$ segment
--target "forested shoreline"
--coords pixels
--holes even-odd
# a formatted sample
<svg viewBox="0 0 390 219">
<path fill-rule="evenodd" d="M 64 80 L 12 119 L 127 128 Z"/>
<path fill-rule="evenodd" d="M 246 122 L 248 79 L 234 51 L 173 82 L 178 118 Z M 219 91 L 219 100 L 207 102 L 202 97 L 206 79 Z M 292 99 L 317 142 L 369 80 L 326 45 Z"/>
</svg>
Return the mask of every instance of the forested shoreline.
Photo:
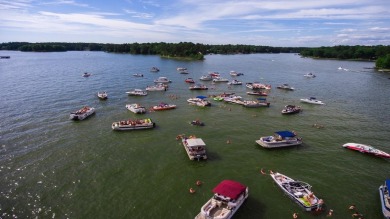
<svg viewBox="0 0 390 219">
<path fill-rule="evenodd" d="M 26 52 L 54 52 L 77 51 L 100 51 L 116 53 L 123 53 L 149 55 L 160 55 L 161 57 L 178 58 L 185 58 L 195 60 L 204 60 L 204 55 L 211 54 L 242 54 L 265 53 L 298 53 L 303 57 L 348 60 L 363 60 L 376 61 L 376 68 L 386 69 L 390 69 L 390 46 L 376 45 L 378 46 L 344 46 L 342 45 L 330 47 L 319 47 L 315 48 L 301 47 L 273 47 L 267 46 L 245 45 L 238 44 L 234 45 L 230 44 L 224 45 L 195 44 L 190 42 L 170 43 L 158 42 L 160 43 L 136 43 L 114 44 L 92 43 L 80 43 L 49 42 L 41 43 L 17 42 L 0 43 L 0 50 L 14 50 Z"/>
</svg>

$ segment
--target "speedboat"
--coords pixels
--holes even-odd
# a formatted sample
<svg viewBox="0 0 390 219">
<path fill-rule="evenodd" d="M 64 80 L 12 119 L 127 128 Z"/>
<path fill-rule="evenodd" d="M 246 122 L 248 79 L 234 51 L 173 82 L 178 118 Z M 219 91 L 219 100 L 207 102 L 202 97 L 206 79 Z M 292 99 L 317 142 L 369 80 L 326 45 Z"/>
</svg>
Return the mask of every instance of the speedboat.
<svg viewBox="0 0 390 219">
<path fill-rule="evenodd" d="M 381 199 L 382 212 L 384 216 L 386 219 L 390 219 L 390 198 L 389 191 L 390 183 L 390 179 L 386 179 L 388 180 L 385 180 L 385 184 L 380 186 L 379 189 L 380 201 Z"/>
<path fill-rule="evenodd" d="M 86 106 L 74 112 L 71 112 L 70 115 L 70 119 L 73 120 L 83 120 L 95 113 L 95 108 L 93 107 Z"/>
<path fill-rule="evenodd" d="M 167 77 L 159 77 L 158 79 L 154 80 L 154 83 L 171 83 L 171 79 L 170 81 Z"/>
<path fill-rule="evenodd" d="M 98 98 L 102 100 L 106 100 L 108 98 L 108 94 L 104 91 L 102 92 L 98 92 L 97 94 Z"/>
<path fill-rule="evenodd" d="M 345 148 L 346 148 L 364 153 L 375 155 L 375 156 L 385 158 L 390 158 L 390 154 L 383 151 L 375 148 L 369 145 L 362 144 L 356 143 L 347 143 L 342 146 Z"/>
<path fill-rule="evenodd" d="M 277 172 L 275 173 L 271 172 L 270 175 L 272 178 L 281 189 L 287 195 L 306 211 L 320 210 L 324 204 L 323 200 L 318 198 L 311 190 L 311 187 L 307 182 L 297 181 L 287 176 Z"/>
<path fill-rule="evenodd" d="M 242 105 L 245 107 L 250 108 L 267 107 L 271 106 L 270 105 L 270 103 L 265 100 L 267 99 L 263 98 L 258 98 L 258 100 L 244 100 Z"/>
<path fill-rule="evenodd" d="M 259 83 L 260 82 L 253 82 L 255 83 L 248 82 L 247 84 L 246 82 L 246 87 L 253 90 L 258 89 L 264 89 L 269 90 L 271 89 L 271 85 Z"/>
<path fill-rule="evenodd" d="M 141 114 L 146 113 L 146 108 L 137 103 L 132 103 L 134 104 L 126 104 L 126 108 L 130 111 L 137 114 Z"/>
<path fill-rule="evenodd" d="M 137 73 L 135 74 L 133 74 L 133 76 L 138 77 L 143 77 L 143 74 Z"/>
<path fill-rule="evenodd" d="M 229 219 L 233 217 L 233 216 L 242 205 L 249 196 L 249 188 L 241 183 L 231 180 L 224 180 L 218 184 L 212 191 L 214 194 L 201 208 L 200 213 L 194 219 Z"/>
<path fill-rule="evenodd" d="M 230 82 L 228 82 L 228 85 L 242 85 L 242 82 L 234 79 L 235 80 L 233 80 Z"/>
<path fill-rule="evenodd" d="M 146 91 L 165 91 L 167 90 L 167 86 L 163 85 L 165 84 L 160 83 L 156 85 L 147 86 L 146 89 Z"/>
<path fill-rule="evenodd" d="M 182 71 L 186 71 L 188 69 L 184 67 L 177 67 L 177 71 L 180 71 L 178 72 Z"/>
<path fill-rule="evenodd" d="M 276 87 L 279 89 L 289 90 L 292 91 L 296 89 L 292 87 L 287 84 L 283 84 Z"/>
<path fill-rule="evenodd" d="M 256 140 L 256 143 L 265 148 L 276 148 L 294 146 L 303 144 L 302 143 L 302 138 L 296 136 L 296 133 L 292 131 L 276 131 L 273 136 L 268 136 L 262 137 L 261 136 L 259 140 Z"/>
<path fill-rule="evenodd" d="M 160 70 L 160 69 L 156 67 L 152 67 L 150 70 L 150 72 L 159 72 Z"/>
<path fill-rule="evenodd" d="M 149 118 L 145 118 L 147 119 L 142 119 L 130 120 L 132 119 L 120 121 L 112 123 L 112 129 L 115 130 L 122 131 L 135 130 L 146 129 L 150 129 L 155 127 L 155 123 Z"/>
<path fill-rule="evenodd" d="M 85 72 L 84 73 L 82 76 L 84 77 L 88 77 L 92 75 L 91 73 Z"/>
<path fill-rule="evenodd" d="M 249 92 L 245 92 L 249 95 L 253 95 L 262 96 L 268 96 L 268 93 L 267 92 L 257 91 L 251 91 Z"/>
<path fill-rule="evenodd" d="M 201 106 L 202 107 L 209 106 L 212 104 L 207 100 L 205 99 L 208 97 L 202 96 L 198 96 L 194 98 L 190 98 L 186 101 L 190 104 L 193 105 Z"/>
<path fill-rule="evenodd" d="M 286 105 L 284 109 L 280 112 L 283 114 L 292 114 L 299 113 L 301 110 L 300 106 L 290 105 Z"/>
<path fill-rule="evenodd" d="M 213 79 L 212 76 L 208 75 L 204 75 L 200 77 L 200 80 L 205 81 L 211 81 Z"/>
<path fill-rule="evenodd" d="M 192 79 L 194 78 L 189 78 L 185 79 L 185 82 L 188 83 L 194 83 L 196 82 Z"/>
<path fill-rule="evenodd" d="M 145 96 L 147 95 L 147 91 L 144 91 L 140 89 L 135 89 L 132 91 L 125 92 L 130 96 Z"/>
<path fill-rule="evenodd" d="M 310 78 L 315 78 L 316 76 L 316 75 L 310 72 L 310 73 L 305 74 L 304 76 Z"/>
<path fill-rule="evenodd" d="M 220 73 L 216 72 L 209 72 L 209 74 L 208 72 L 209 76 L 213 77 L 211 78 L 216 78 L 220 77 Z"/>
<path fill-rule="evenodd" d="M 243 73 L 239 73 L 235 71 L 230 71 L 229 75 L 230 74 L 232 76 L 238 76 L 245 75 Z"/>
<path fill-rule="evenodd" d="M 191 125 L 200 126 L 204 126 L 205 125 L 203 121 L 202 123 L 200 120 L 194 120 L 190 122 Z"/>
<path fill-rule="evenodd" d="M 323 102 L 319 100 L 314 97 L 309 97 L 311 98 L 301 99 L 299 100 L 302 102 L 309 103 L 313 104 L 324 105 L 326 104 L 324 103 Z"/>
<path fill-rule="evenodd" d="M 181 136 L 182 143 L 187 153 L 190 160 L 195 160 L 195 159 L 199 160 L 202 159 L 206 160 L 207 159 L 206 150 L 206 145 L 202 139 L 201 138 L 197 138 L 194 136 L 187 137 L 185 136 Z"/>
<path fill-rule="evenodd" d="M 197 84 L 195 85 L 191 85 L 189 88 L 189 90 L 208 90 L 208 87 L 205 85 L 201 84 Z"/>
<path fill-rule="evenodd" d="M 176 105 L 172 104 L 162 103 L 164 102 L 160 103 L 161 104 L 153 106 L 152 105 L 151 110 L 158 111 L 168 110 L 175 109 L 176 107 Z"/>
<path fill-rule="evenodd" d="M 215 82 L 228 82 L 229 80 L 225 78 L 217 77 L 215 77 L 215 79 L 214 77 L 212 81 Z"/>
</svg>

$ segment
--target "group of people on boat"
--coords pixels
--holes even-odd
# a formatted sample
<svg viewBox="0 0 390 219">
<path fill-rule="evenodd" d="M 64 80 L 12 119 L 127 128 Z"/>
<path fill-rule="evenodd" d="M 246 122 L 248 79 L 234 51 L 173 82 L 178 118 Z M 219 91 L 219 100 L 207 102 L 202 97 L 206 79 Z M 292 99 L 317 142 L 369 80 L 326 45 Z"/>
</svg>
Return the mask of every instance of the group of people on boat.
<svg viewBox="0 0 390 219">
<path fill-rule="evenodd" d="M 75 114 L 83 114 L 87 112 L 89 109 L 90 111 L 90 107 L 86 106 L 83 107 L 83 108 L 75 112 Z"/>
<path fill-rule="evenodd" d="M 131 125 L 133 126 L 143 124 L 145 123 L 145 121 L 141 119 L 135 120 L 129 120 L 131 119 L 128 120 L 120 121 L 120 125 Z"/>
</svg>

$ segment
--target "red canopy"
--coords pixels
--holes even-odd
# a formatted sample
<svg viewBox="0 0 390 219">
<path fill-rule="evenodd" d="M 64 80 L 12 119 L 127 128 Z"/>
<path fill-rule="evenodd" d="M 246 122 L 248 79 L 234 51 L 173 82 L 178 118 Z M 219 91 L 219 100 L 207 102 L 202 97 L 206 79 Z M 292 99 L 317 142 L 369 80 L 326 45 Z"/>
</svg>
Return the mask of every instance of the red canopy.
<svg viewBox="0 0 390 219">
<path fill-rule="evenodd" d="M 245 191 L 246 187 L 246 186 L 241 184 L 241 183 L 230 180 L 223 180 L 222 182 L 215 187 L 212 191 L 221 195 L 228 197 L 232 199 L 237 199 L 241 193 Z"/>
</svg>

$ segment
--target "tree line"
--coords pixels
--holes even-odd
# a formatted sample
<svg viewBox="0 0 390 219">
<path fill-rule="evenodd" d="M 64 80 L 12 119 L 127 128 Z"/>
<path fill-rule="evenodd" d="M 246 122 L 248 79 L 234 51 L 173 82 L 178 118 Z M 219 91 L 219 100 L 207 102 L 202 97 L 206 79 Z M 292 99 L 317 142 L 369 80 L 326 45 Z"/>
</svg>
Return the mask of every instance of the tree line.
<svg viewBox="0 0 390 219">
<path fill-rule="evenodd" d="M 81 51 L 100 51 L 118 53 L 140 54 L 147 55 L 159 55 L 163 57 L 178 58 L 188 58 L 198 60 L 203 60 L 205 54 L 242 54 L 265 53 L 298 53 L 303 57 L 358 60 L 367 60 L 376 61 L 376 68 L 390 68 L 390 46 L 376 45 L 378 46 L 346 46 L 342 45 L 330 47 L 319 47 L 315 48 L 301 47 L 275 47 L 237 44 L 235 45 L 230 44 L 224 45 L 212 45 L 187 42 L 173 43 L 166 43 L 162 42 L 156 43 L 134 43 L 114 44 L 92 43 L 67 43 L 55 42 L 39 43 L 17 42 L 0 43 L 0 50 L 13 50 L 37 52 Z"/>
</svg>

